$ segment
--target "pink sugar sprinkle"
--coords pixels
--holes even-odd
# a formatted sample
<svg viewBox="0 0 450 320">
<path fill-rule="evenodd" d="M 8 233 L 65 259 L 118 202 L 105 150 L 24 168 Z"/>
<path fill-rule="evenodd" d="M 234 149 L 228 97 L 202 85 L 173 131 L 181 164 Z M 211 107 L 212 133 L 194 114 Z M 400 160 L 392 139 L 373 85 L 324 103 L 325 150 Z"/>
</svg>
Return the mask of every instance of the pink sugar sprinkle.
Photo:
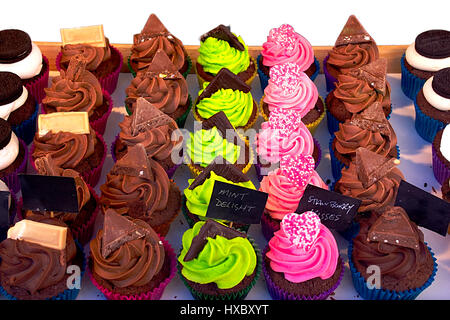
<svg viewBox="0 0 450 320">
<path fill-rule="evenodd" d="M 314 171 L 315 163 L 314 158 L 310 155 L 306 155 L 300 154 L 295 156 L 287 155 L 282 157 L 280 161 L 280 165 L 281 173 L 286 176 L 289 181 L 294 184 L 300 189 L 304 189 L 309 182 Z"/>
<path fill-rule="evenodd" d="M 269 121 L 269 128 L 275 130 L 279 130 L 279 134 L 283 137 L 287 137 L 296 129 L 300 126 L 301 120 L 300 114 L 298 111 L 280 108 L 275 108 L 270 112 Z"/>
<path fill-rule="evenodd" d="M 284 216 L 281 222 L 281 227 L 283 231 L 291 243 L 304 252 L 308 252 L 314 245 L 320 231 L 320 218 L 313 211 L 308 211 L 301 214 L 294 213 L 290 213 Z"/>
<path fill-rule="evenodd" d="M 295 47 L 296 43 L 296 37 L 297 33 L 295 32 L 293 27 L 288 24 L 283 24 L 278 28 L 274 28 L 269 31 L 269 34 L 268 39 L 274 42 L 283 47 L 288 51 L 292 51 Z"/>
<path fill-rule="evenodd" d="M 298 87 L 301 81 L 302 72 L 299 65 L 295 63 L 288 62 L 280 65 L 276 65 L 270 68 L 270 83 L 280 88 L 285 92 L 289 94 L 295 91 Z"/>
</svg>

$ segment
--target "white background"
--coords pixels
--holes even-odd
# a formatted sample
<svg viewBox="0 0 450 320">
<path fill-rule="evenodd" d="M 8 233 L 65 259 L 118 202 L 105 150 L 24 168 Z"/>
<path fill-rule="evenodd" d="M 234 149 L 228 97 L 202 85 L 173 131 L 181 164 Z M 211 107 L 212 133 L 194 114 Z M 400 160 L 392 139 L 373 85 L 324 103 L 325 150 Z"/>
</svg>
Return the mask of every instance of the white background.
<svg viewBox="0 0 450 320">
<path fill-rule="evenodd" d="M 233 32 L 242 36 L 247 45 L 262 45 L 270 29 L 285 23 L 290 24 L 310 41 L 312 45 L 332 45 L 350 14 L 355 14 L 379 45 L 410 44 L 417 34 L 428 29 L 437 28 L 450 30 L 450 20 L 448 14 L 450 10 L 450 0 L 429 1 L 419 0 L 401 1 L 374 0 L 370 1 L 354 0 L 291 1 L 285 0 L 264 0 L 256 1 L 234 0 L 209 1 L 151 0 L 107 1 L 85 0 L 67 1 L 33 0 L 12 1 L 2 0 L 0 11 L 0 29 L 17 28 L 28 32 L 34 41 L 60 41 L 59 29 L 90 25 L 103 24 L 106 35 L 112 43 L 132 43 L 133 34 L 140 32 L 150 13 L 155 13 L 172 33 L 179 38 L 187 45 L 198 45 L 200 35 L 221 23 L 231 26 Z"/>
</svg>

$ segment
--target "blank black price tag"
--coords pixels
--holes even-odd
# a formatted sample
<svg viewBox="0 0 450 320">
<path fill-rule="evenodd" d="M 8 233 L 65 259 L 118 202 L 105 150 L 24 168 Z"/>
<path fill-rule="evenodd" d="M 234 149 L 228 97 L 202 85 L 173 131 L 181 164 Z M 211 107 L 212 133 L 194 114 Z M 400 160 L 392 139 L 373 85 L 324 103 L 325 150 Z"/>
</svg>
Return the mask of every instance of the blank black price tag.
<svg viewBox="0 0 450 320">
<path fill-rule="evenodd" d="M 219 181 L 215 181 L 212 194 L 208 208 L 206 213 L 206 217 L 217 219 L 221 219 L 234 222 L 238 222 L 246 224 L 259 224 L 263 212 L 267 201 L 268 195 L 267 193 L 262 192 Z"/>
</svg>

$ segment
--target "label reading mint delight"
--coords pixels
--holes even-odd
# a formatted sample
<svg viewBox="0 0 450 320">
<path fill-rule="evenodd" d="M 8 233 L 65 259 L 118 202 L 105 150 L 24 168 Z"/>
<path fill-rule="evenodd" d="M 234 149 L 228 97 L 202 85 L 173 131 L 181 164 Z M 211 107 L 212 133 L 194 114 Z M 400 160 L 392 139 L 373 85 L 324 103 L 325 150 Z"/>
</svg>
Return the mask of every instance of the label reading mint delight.
<svg viewBox="0 0 450 320">
<path fill-rule="evenodd" d="M 212 194 L 208 208 L 205 216 L 209 218 L 220 219 L 247 224 L 259 224 L 268 197 L 267 193 L 262 192 L 215 180 Z"/>
<path fill-rule="evenodd" d="M 361 200 L 349 197 L 308 184 L 296 210 L 297 213 L 301 214 L 307 211 L 314 211 L 320 218 L 322 223 L 329 228 L 342 231 L 350 227 L 353 219 L 354 218 L 361 203 Z"/>
</svg>

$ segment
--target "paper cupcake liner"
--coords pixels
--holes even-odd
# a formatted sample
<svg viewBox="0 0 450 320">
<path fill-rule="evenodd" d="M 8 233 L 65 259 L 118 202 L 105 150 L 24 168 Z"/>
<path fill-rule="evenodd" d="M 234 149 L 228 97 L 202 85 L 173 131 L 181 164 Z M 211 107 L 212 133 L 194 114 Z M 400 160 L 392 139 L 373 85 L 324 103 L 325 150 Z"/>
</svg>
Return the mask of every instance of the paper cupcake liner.
<svg viewBox="0 0 450 320">
<path fill-rule="evenodd" d="M 274 233 L 280 229 L 280 221 L 269 220 L 269 219 L 266 214 L 266 212 L 264 212 L 261 217 L 261 230 L 263 235 L 268 242 L 273 237 Z"/>
<path fill-rule="evenodd" d="M 436 119 L 431 118 L 421 111 L 420 107 L 418 106 L 416 98 L 414 98 L 415 116 L 415 127 L 417 132 L 422 138 L 428 142 L 432 143 L 437 132 L 444 128 L 447 124 Z"/>
<path fill-rule="evenodd" d="M 316 71 L 310 76 L 310 78 L 313 82 L 315 80 L 320 72 L 320 63 L 316 57 L 314 55 L 314 63 L 316 67 Z"/>
<path fill-rule="evenodd" d="M 37 122 L 37 118 L 39 113 L 39 105 L 40 104 L 36 103 L 35 108 L 35 110 L 31 116 L 27 119 L 21 123 L 12 127 L 13 132 L 15 133 L 17 137 L 23 140 L 27 145 L 31 143 L 33 141 L 35 133 L 36 133 Z"/>
<path fill-rule="evenodd" d="M 414 100 L 416 96 L 423 86 L 427 79 L 422 79 L 414 75 L 406 68 L 405 63 L 405 54 L 403 54 L 401 60 L 401 88 L 403 92 L 409 99 Z"/>
<path fill-rule="evenodd" d="M 64 291 L 55 296 L 45 299 L 46 300 L 76 300 L 77 297 L 79 293 L 80 289 L 73 288 L 75 289 L 67 289 Z M 78 255 L 83 258 L 82 259 L 81 271 L 80 278 L 81 276 L 80 283 L 86 270 L 86 261 L 83 248 L 77 240 L 74 240 L 77 248 L 77 255 Z M 10 295 L 1 285 L 0 288 L 0 293 L 4 296 L 9 300 L 18 300 L 17 298 L 12 295 Z"/>
<path fill-rule="evenodd" d="M 186 54 L 185 57 L 188 66 L 186 71 L 182 73 L 183 77 L 186 79 L 192 68 L 192 60 L 188 54 Z M 127 66 L 129 70 L 133 77 L 136 77 L 137 73 L 132 67 L 131 64 L 131 55 L 129 55 L 127 59 Z"/>
<path fill-rule="evenodd" d="M 28 154 L 29 154 L 27 145 L 26 144 L 23 140 L 19 138 L 19 142 L 24 150 L 24 158 L 21 164 L 20 165 L 14 172 L 4 176 L 1 176 L 0 179 L 4 181 L 4 182 L 8 187 L 11 190 L 15 193 L 18 193 L 20 190 L 20 183 L 19 179 L 18 174 L 27 172 Z"/>
<path fill-rule="evenodd" d="M 91 281 L 97 289 L 99 289 L 105 297 L 109 300 L 160 300 L 163 294 L 165 289 L 175 275 L 177 268 L 177 263 L 176 256 L 173 249 L 169 243 L 164 239 L 161 235 L 160 238 L 163 243 L 165 253 L 169 258 L 170 267 L 170 271 L 169 276 L 160 283 L 157 287 L 150 291 L 132 295 L 126 295 L 114 292 L 100 285 L 95 279 L 92 274 L 92 272 L 88 267 L 88 275 Z"/>
<path fill-rule="evenodd" d="M 341 282 L 343 277 L 345 268 L 341 257 L 341 272 L 339 277 L 336 283 L 329 289 L 317 295 L 308 296 L 302 295 L 297 295 L 289 292 L 283 289 L 276 284 L 271 278 L 268 270 L 267 270 L 265 262 L 262 263 L 262 268 L 268 291 L 273 300 L 324 300 L 334 292 Z M 263 252 L 263 261 L 266 254 L 269 250 L 269 245 L 267 245 Z"/>
<path fill-rule="evenodd" d="M 260 250 L 255 242 L 252 238 L 248 237 L 248 239 L 253 247 L 255 251 L 257 259 L 257 264 L 255 268 L 255 275 L 251 283 L 246 287 L 237 292 L 232 293 L 224 295 L 211 295 L 202 293 L 192 288 L 188 283 L 184 277 L 181 272 L 182 266 L 179 262 L 177 264 L 178 274 L 184 284 L 188 289 L 193 297 L 197 300 L 206 300 L 210 301 L 215 300 L 231 301 L 236 300 L 244 300 L 257 281 L 260 275 L 262 266 L 262 259 Z M 178 257 L 181 253 L 182 247 L 178 255 Z"/>
<path fill-rule="evenodd" d="M 48 87 L 48 86 L 50 67 L 48 59 L 46 56 L 42 55 L 43 61 L 43 65 L 45 65 L 46 69 L 40 77 L 38 77 L 32 81 L 28 82 L 25 86 L 30 94 L 34 97 L 37 103 L 40 104 L 45 96 L 46 96 L 44 89 Z"/>
<path fill-rule="evenodd" d="M 433 142 L 432 145 L 432 167 L 434 175 L 437 181 L 442 185 L 449 176 L 450 178 L 450 168 L 441 160 L 437 154 L 436 148 L 435 147 Z"/>
<path fill-rule="evenodd" d="M 115 90 L 117 86 L 118 79 L 123 65 L 123 57 L 121 53 L 118 49 L 111 45 L 110 46 L 110 50 L 115 52 L 120 57 L 119 61 L 120 61 L 118 65 L 111 73 L 99 78 L 96 78 L 100 81 L 101 87 L 111 95 Z M 60 71 L 61 69 L 61 64 L 62 52 L 60 51 L 56 58 L 55 62 L 57 70 Z"/>
<path fill-rule="evenodd" d="M 362 275 L 357 271 L 355 266 L 352 260 L 353 242 L 350 242 L 348 249 L 348 258 L 350 271 L 352 276 L 352 280 L 355 288 L 359 295 L 363 298 L 367 300 L 413 300 L 424 290 L 431 285 L 434 280 L 438 267 L 433 253 L 430 247 L 427 246 L 432 256 L 434 263 L 434 268 L 432 273 L 428 280 L 419 288 L 402 291 L 394 291 L 382 289 L 368 289 L 367 283 Z"/>
<path fill-rule="evenodd" d="M 87 172 L 84 172 L 80 173 L 80 174 L 86 183 L 90 185 L 91 187 L 95 188 L 100 178 L 103 167 L 106 157 L 107 151 L 107 147 L 104 139 L 102 135 L 95 131 L 95 133 L 98 139 L 99 139 L 103 146 L 103 156 L 99 165 L 96 167 Z M 35 148 L 34 142 L 30 148 L 29 156 L 30 162 L 35 172 L 36 171 L 37 172 L 33 157 L 32 156 L 34 152 Z"/>
<path fill-rule="evenodd" d="M 188 98 L 188 107 L 186 111 L 183 115 L 176 119 L 176 122 L 179 128 L 184 128 L 186 120 L 191 110 L 192 106 L 192 99 L 189 93 Z"/>
<path fill-rule="evenodd" d="M 331 75 L 330 75 L 327 69 L 327 63 L 329 56 L 327 55 L 324 60 L 323 63 L 323 69 L 325 77 L 326 83 L 326 88 L 328 92 L 332 91 L 335 87 L 335 85 L 334 83 L 338 80 Z"/>
</svg>

